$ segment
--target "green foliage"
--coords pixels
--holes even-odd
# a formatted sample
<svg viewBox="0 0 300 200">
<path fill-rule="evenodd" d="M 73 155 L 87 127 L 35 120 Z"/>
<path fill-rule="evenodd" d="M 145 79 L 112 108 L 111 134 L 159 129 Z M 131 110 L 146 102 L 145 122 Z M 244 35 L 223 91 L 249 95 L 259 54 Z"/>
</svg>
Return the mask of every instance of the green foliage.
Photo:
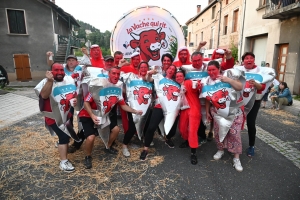
<svg viewBox="0 0 300 200">
<path fill-rule="evenodd" d="M 231 41 L 231 45 L 230 49 L 232 53 L 232 56 L 236 62 L 238 59 L 238 47 L 232 42 Z"/>
<path fill-rule="evenodd" d="M 293 99 L 300 101 L 300 94 L 299 94 L 295 96 L 294 95 Z"/>
<path fill-rule="evenodd" d="M 188 27 L 186 26 L 182 26 L 182 29 L 184 34 L 184 38 L 187 38 L 188 32 L 187 28 L 188 30 Z"/>
<path fill-rule="evenodd" d="M 177 53 L 178 43 L 177 38 L 174 36 L 172 34 L 170 38 L 169 36 L 169 46 L 168 51 L 173 57 L 174 58 L 175 58 Z"/>
</svg>

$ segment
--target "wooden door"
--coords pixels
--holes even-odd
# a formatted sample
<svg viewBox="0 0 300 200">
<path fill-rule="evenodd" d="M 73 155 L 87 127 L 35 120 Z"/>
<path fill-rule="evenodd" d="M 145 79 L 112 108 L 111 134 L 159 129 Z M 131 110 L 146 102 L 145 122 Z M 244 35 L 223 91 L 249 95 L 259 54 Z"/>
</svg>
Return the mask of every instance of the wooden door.
<svg viewBox="0 0 300 200">
<path fill-rule="evenodd" d="M 284 44 L 279 46 L 279 52 L 277 68 L 277 80 L 280 82 L 284 81 L 285 72 L 286 68 L 287 59 L 288 55 L 288 44 Z"/>
<path fill-rule="evenodd" d="M 17 80 L 22 81 L 27 81 L 32 79 L 31 77 L 30 64 L 29 59 L 29 55 L 27 54 L 14 54 L 14 59 L 15 67 L 17 78 Z"/>
</svg>

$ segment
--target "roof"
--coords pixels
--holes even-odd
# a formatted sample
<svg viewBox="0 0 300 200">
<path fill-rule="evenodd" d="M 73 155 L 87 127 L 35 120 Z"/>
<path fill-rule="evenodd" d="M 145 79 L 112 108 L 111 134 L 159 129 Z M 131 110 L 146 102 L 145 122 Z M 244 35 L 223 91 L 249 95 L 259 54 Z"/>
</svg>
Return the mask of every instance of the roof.
<svg viewBox="0 0 300 200">
<path fill-rule="evenodd" d="M 66 12 L 61 8 L 55 4 L 48 0 L 38 0 L 45 4 L 50 6 L 54 10 L 59 13 L 62 17 L 62 18 L 68 22 L 70 18 L 70 23 L 74 25 L 75 26 L 80 27 L 80 26 L 74 17 L 70 14 Z"/>
<path fill-rule="evenodd" d="M 208 5 L 208 6 L 204 8 L 201 12 L 197 14 L 193 17 L 188 20 L 185 24 L 187 25 L 192 22 L 196 20 L 198 18 L 205 12 L 219 1 L 215 0 L 213 1 L 209 4 Z"/>
</svg>

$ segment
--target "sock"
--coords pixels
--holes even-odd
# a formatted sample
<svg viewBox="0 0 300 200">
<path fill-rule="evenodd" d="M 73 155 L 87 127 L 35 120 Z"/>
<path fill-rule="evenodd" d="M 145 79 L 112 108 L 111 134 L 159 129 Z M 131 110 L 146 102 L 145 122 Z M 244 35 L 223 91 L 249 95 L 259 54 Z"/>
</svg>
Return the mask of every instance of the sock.
<svg viewBox="0 0 300 200">
<path fill-rule="evenodd" d="M 61 164 L 63 164 L 69 160 L 67 159 L 63 160 L 61 160 Z"/>
</svg>

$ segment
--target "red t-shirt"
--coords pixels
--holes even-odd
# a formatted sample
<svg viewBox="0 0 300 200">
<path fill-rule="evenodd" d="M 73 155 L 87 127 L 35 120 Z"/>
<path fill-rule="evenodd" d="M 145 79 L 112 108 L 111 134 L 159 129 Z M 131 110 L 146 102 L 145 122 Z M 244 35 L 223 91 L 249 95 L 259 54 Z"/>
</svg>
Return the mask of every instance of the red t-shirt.
<svg viewBox="0 0 300 200">
<path fill-rule="evenodd" d="M 90 93 L 88 93 L 85 98 L 84 100 L 85 102 L 89 102 L 90 103 L 91 109 L 96 110 L 97 110 L 97 106 L 95 102 L 92 97 L 92 94 Z M 82 108 L 78 114 L 78 117 L 89 117 L 90 119 L 90 116 L 88 112 L 83 108 Z M 122 98 L 122 100 L 117 103 L 117 104 L 121 105 L 125 105 L 126 104 L 124 100 Z"/>
</svg>

